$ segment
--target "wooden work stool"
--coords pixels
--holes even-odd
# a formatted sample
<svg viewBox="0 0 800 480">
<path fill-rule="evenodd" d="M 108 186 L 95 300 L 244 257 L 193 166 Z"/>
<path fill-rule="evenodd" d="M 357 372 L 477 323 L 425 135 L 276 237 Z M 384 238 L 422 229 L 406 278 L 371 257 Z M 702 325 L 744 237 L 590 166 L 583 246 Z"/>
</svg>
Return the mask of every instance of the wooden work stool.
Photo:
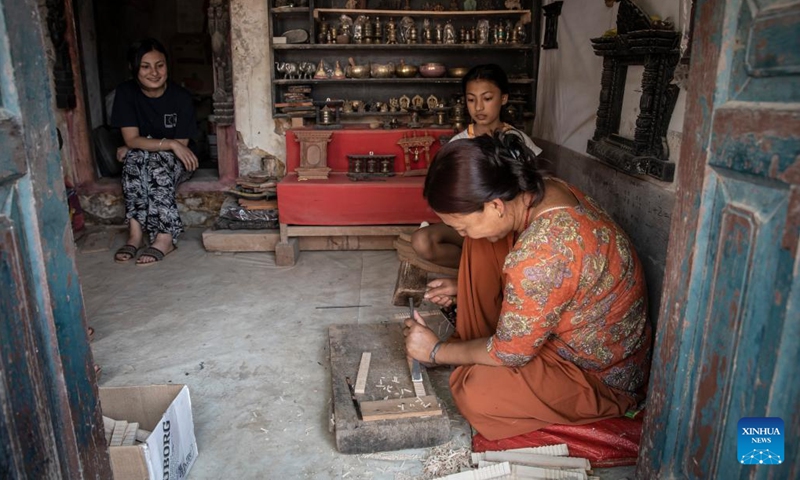
<svg viewBox="0 0 800 480">
<path fill-rule="evenodd" d="M 414 250 L 411 244 L 411 234 L 402 233 L 394 242 L 400 262 L 392 303 L 397 306 L 408 306 L 408 298 L 414 298 L 415 306 L 419 306 L 422 301 L 427 285 L 429 272 L 450 277 L 457 277 L 458 269 L 440 266 L 419 257 Z"/>
</svg>

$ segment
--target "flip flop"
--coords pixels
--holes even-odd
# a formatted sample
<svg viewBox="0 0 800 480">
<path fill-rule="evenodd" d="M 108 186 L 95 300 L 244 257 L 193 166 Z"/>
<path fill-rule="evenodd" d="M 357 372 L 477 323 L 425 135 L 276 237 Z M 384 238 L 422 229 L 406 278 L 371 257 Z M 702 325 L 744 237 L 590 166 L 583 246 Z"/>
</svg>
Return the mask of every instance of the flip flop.
<svg viewBox="0 0 800 480">
<path fill-rule="evenodd" d="M 116 263 L 127 263 L 135 258 L 139 250 L 136 246 L 129 244 L 125 244 L 116 251 L 114 255 L 114 259 Z M 117 258 L 121 255 L 127 255 L 130 257 L 123 259 Z"/>
<path fill-rule="evenodd" d="M 148 247 L 143 250 L 136 263 L 137 266 L 149 266 L 157 263 L 163 260 L 165 256 L 177 250 L 177 246 L 174 246 L 173 249 L 166 253 L 154 247 Z M 149 256 L 155 260 L 151 262 L 142 263 L 140 261 L 143 256 Z"/>
</svg>

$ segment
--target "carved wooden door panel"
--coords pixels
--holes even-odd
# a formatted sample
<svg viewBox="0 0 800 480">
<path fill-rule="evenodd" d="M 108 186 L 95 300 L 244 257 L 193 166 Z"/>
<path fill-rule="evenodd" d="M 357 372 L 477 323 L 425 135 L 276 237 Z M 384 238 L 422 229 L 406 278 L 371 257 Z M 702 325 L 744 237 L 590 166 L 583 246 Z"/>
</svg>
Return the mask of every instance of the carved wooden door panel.
<svg viewBox="0 0 800 480">
<path fill-rule="evenodd" d="M 724 1 L 697 0 L 687 113 L 679 171 L 678 201 L 673 217 L 664 296 L 655 352 L 645 428 L 638 473 L 641 478 L 741 479 L 746 478 L 800 478 L 800 443 L 791 440 L 800 429 L 800 381 L 800 255 L 797 250 L 800 219 L 800 3 L 775 0 Z M 760 466 L 742 465 L 737 455 L 737 424 L 741 417 L 781 417 L 785 423 L 785 450 L 781 465 Z"/>
<path fill-rule="evenodd" d="M 52 101 L 38 14 L 38 3 L 33 0 L 0 0 L 0 479 L 111 478 L 97 398 L 92 358 L 88 346 L 81 293 L 76 271 L 63 179 L 56 142 L 55 123 L 51 109 Z"/>
</svg>

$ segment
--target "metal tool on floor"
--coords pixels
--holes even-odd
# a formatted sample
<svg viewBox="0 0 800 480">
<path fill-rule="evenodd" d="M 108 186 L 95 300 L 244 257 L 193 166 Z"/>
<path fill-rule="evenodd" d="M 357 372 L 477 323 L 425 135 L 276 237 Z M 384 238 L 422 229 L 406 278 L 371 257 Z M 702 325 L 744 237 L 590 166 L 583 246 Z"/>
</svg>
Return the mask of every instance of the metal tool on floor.
<svg viewBox="0 0 800 480">
<path fill-rule="evenodd" d="M 412 358 L 412 368 L 411 370 L 412 382 L 422 382 L 421 368 L 418 360 Z M 416 321 L 414 314 L 415 309 L 414 304 L 414 299 L 410 297 L 408 298 L 409 305 L 409 313 L 411 320 Z"/>
</svg>

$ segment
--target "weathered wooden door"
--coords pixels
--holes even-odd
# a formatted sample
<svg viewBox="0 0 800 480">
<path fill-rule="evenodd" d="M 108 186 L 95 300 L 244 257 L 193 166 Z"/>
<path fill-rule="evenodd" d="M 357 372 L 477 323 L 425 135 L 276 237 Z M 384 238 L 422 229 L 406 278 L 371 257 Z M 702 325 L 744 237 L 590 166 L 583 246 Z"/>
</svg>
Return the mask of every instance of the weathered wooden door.
<svg viewBox="0 0 800 480">
<path fill-rule="evenodd" d="M 56 142 L 56 131 L 38 9 L 39 2 L 32 0 L 0 0 L 0 479 L 110 478 L 111 474 L 102 432 L 92 360 L 87 340 L 81 292 L 74 262 L 74 252 L 61 167 Z"/>
<path fill-rule="evenodd" d="M 800 442 L 796 441 L 800 426 L 800 268 L 798 237 L 800 233 L 800 2 L 789 0 L 697 0 L 687 110 L 679 171 L 678 201 L 673 217 L 665 285 L 638 476 L 644 478 L 740 479 L 745 478 L 800 479 Z M 785 453 L 782 465 L 759 466 L 741 465 L 737 456 L 737 423 L 741 417 L 781 417 L 785 423 Z"/>
</svg>

